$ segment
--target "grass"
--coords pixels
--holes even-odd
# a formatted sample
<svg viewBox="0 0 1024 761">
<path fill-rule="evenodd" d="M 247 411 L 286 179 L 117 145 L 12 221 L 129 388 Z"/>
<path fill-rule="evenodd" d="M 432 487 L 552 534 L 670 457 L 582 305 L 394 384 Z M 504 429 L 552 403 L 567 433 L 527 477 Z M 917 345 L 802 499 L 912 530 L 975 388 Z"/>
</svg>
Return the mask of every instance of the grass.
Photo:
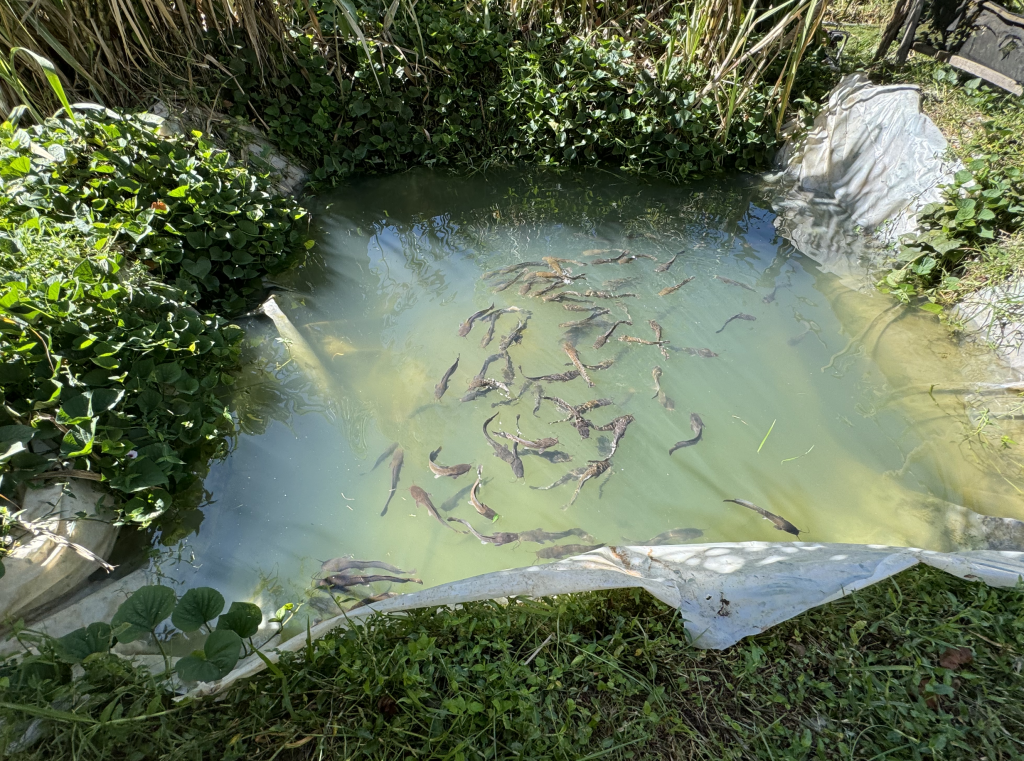
<svg viewBox="0 0 1024 761">
<path fill-rule="evenodd" d="M 554 599 L 472 603 L 458 610 L 425 610 L 374 619 L 349 631 L 336 631 L 269 671 L 233 688 L 218 701 L 175 703 L 155 689 L 143 674 L 106 655 L 86 663 L 86 675 L 72 686 L 12 686 L 0 695 L 0 714 L 8 742 L 35 720 L 42 735 L 29 749 L 6 748 L 6 757 L 17 759 L 322 759 L 630 758 L 689 759 L 829 759 L 1018 758 L 1024 755 L 1024 587 L 998 590 L 921 566 L 747 639 L 723 652 L 690 648 L 678 613 L 636 590 L 571 595 Z"/>
</svg>

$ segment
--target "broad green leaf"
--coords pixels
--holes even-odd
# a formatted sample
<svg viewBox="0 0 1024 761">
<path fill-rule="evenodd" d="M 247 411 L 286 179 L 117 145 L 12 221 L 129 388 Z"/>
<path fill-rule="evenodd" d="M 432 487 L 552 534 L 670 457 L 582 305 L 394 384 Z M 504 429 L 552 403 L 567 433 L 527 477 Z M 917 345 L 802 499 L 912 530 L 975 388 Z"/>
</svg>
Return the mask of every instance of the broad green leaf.
<svg viewBox="0 0 1024 761">
<path fill-rule="evenodd" d="M 928 302 L 921 305 L 920 308 L 924 311 L 929 312 L 935 314 L 940 314 L 943 310 L 939 304 Z"/>
<path fill-rule="evenodd" d="M 110 624 L 115 627 L 126 623 L 130 626 L 117 637 L 120 642 L 127 643 L 134 641 L 151 632 L 170 615 L 174 607 L 176 596 L 171 588 L 160 585 L 143 586 L 135 592 L 119 607 Z"/>
<path fill-rule="evenodd" d="M 202 651 L 198 651 L 190 655 L 182 658 L 175 664 L 175 670 L 183 682 L 213 682 L 220 678 L 220 670 L 217 664 L 208 661 Z"/>
<path fill-rule="evenodd" d="M 155 371 L 155 376 L 157 381 L 163 383 L 171 384 L 178 380 L 181 375 L 182 369 L 177 363 L 171 362 L 156 366 Z"/>
<path fill-rule="evenodd" d="M 242 647 L 242 639 L 236 632 L 229 629 L 218 629 L 209 635 L 204 645 L 204 653 L 207 661 L 215 664 L 220 670 L 218 678 L 225 676 L 234 668 L 240 656 Z"/>
<path fill-rule="evenodd" d="M 220 616 L 217 623 L 217 630 L 227 629 L 236 632 L 240 637 L 247 638 L 255 635 L 262 621 L 262 612 L 258 605 L 246 602 L 232 602 L 228 612 Z"/>
<path fill-rule="evenodd" d="M 195 631 L 221 614 L 224 608 L 225 602 L 224 597 L 217 591 L 208 587 L 200 587 L 186 591 L 177 604 L 171 618 L 173 624 L 179 629 L 185 632 Z"/>
<path fill-rule="evenodd" d="M 209 274 L 211 267 L 211 263 L 209 259 L 205 257 L 201 257 L 196 261 L 188 260 L 182 261 L 182 267 L 188 272 L 198 278 L 202 278 Z"/>
<path fill-rule="evenodd" d="M 184 185 L 177 187 L 167 193 L 167 197 L 177 198 L 181 198 L 185 197 L 190 186 Z"/>
<path fill-rule="evenodd" d="M 96 622 L 87 627 L 78 629 L 56 640 L 57 653 L 62 660 L 71 663 L 79 663 L 92 654 L 107 652 L 111 645 L 112 630 L 109 624 L 101 622 Z"/>
</svg>

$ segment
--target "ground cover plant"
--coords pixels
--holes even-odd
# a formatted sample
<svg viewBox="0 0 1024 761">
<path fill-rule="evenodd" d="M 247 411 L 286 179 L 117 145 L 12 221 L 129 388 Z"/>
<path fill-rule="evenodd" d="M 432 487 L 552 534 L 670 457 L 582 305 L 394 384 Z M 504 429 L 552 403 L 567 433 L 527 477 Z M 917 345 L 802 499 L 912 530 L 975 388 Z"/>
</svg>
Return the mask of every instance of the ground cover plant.
<svg viewBox="0 0 1024 761">
<path fill-rule="evenodd" d="M 238 364 L 241 330 L 228 321 L 262 297 L 262 277 L 287 267 L 305 252 L 306 211 L 298 205 L 268 192 L 268 181 L 247 171 L 197 134 L 159 135 L 159 123 L 99 110 L 53 119 L 29 128 L 0 125 L 0 462 L 0 490 L 10 508 L 20 489 L 41 473 L 54 467 L 69 468 L 86 478 L 102 479 L 121 501 L 116 520 L 145 527 L 173 508 L 196 506 L 206 461 L 223 452 L 234 427 L 228 396 Z M 170 521 L 163 526 L 171 540 L 178 534 Z"/>
<path fill-rule="evenodd" d="M 429 609 L 369 620 L 365 625 L 332 633 L 256 677 L 234 686 L 221 701 L 175 703 L 144 673 L 105 653 L 86 657 L 81 680 L 42 679 L 7 670 L 1 708 L 5 743 L 22 737 L 35 721 L 33 745 L 5 747 L 8 757 L 21 759 L 268 758 L 558 758 L 837 759 L 1020 758 L 1024 753 L 1024 713 L 1019 698 L 1024 685 L 1024 588 L 996 590 L 921 566 L 789 621 L 721 652 L 693 650 L 677 613 L 639 591 L 599 592 L 541 600 L 469 603 L 457 611 Z"/>
</svg>

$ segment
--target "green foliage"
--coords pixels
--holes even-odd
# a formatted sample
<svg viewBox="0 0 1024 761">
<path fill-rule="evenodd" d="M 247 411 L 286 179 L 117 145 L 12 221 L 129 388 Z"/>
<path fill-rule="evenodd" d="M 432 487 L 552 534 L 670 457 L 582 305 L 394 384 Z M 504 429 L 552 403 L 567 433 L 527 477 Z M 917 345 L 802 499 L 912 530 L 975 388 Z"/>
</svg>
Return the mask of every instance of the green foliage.
<svg viewBox="0 0 1024 761">
<path fill-rule="evenodd" d="M 180 659 L 175 666 L 176 672 L 184 682 L 215 681 L 227 675 L 233 669 L 239 658 L 242 647 L 242 641 L 238 634 L 228 629 L 219 629 L 208 635 L 203 649 Z"/>
<path fill-rule="evenodd" d="M 709 73 L 702 67 L 684 65 L 684 51 L 672 47 L 674 33 L 648 23 L 627 37 L 608 28 L 601 35 L 576 36 L 574 19 L 539 21 L 527 32 L 516 18 L 503 13 L 487 16 L 460 3 L 443 1 L 416 4 L 416 23 L 385 24 L 386 14 L 372 2 L 359 15 L 372 55 L 365 55 L 362 40 L 333 37 L 329 53 L 314 34 L 294 39 L 290 58 L 268 83 L 254 53 L 241 47 L 228 62 L 232 75 L 224 84 L 236 116 L 260 115 L 275 143 L 314 166 L 316 180 L 329 185 L 352 173 L 394 171 L 417 165 L 471 168 L 499 162 L 527 162 L 541 164 L 606 164 L 681 178 L 727 166 L 753 169 L 767 165 L 776 144 L 775 124 L 778 93 L 771 88 L 779 66 L 770 65 L 762 80 L 733 92 L 725 82 L 701 98 Z M 330 3 L 317 4 L 324 35 L 336 33 Z M 683 25 L 682 8 L 663 23 L 667 30 Z M 808 76 L 800 86 L 822 84 L 822 77 Z"/>
<path fill-rule="evenodd" d="M 217 630 L 225 630 L 232 631 L 240 637 L 247 638 L 255 636 L 262 621 L 262 613 L 260 608 L 253 603 L 239 602 L 233 602 L 228 612 L 220 616 L 217 623 Z"/>
<path fill-rule="evenodd" d="M 38 710 L 70 705 L 74 718 L 48 720 L 42 740 L 12 759 L 70 758 L 87 734 L 91 758 L 407 758 L 414 747 L 418 758 L 685 758 L 704 759 L 1017 758 L 1024 712 L 1019 698 L 1024 680 L 1017 667 L 1024 644 L 1024 587 L 995 589 L 922 566 L 786 622 L 723 651 L 700 651 L 690 646 L 678 613 L 635 589 L 565 596 L 553 599 L 471 602 L 457 609 L 421 609 L 398 616 L 378 616 L 314 642 L 300 654 L 286 654 L 273 669 L 232 687 L 217 701 L 174 703 L 146 676 L 105 655 L 86 659 L 81 683 L 12 680 L 0 710 L 6 737 L 19 737 Z M 942 657 L 949 648 L 968 648 L 973 660 L 953 666 Z M 217 658 L 209 640 L 200 661 Z"/>
<path fill-rule="evenodd" d="M 172 616 L 172 623 L 179 629 L 185 632 L 194 632 L 221 614 L 225 604 L 224 598 L 218 591 L 208 587 L 200 587 L 187 590 L 178 602 Z"/>
<path fill-rule="evenodd" d="M 172 614 L 176 603 L 176 596 L 171 588 L 160 585 L 142 586 L 120 605 L 111 622 L 119 642 L 129 643 L 155 631 L 156 627 Z"/>
<path fill-rule="evenodd" d="M 112 630 L 111 625 L 103 622 L 96 622 L 72 632 L 58 639 L 55 644 L 55 649 L 59 658 L 69 663 L 79 663 L 91 655 L 98 653 L 106 653 L 112 645 Z"/>
</svg>

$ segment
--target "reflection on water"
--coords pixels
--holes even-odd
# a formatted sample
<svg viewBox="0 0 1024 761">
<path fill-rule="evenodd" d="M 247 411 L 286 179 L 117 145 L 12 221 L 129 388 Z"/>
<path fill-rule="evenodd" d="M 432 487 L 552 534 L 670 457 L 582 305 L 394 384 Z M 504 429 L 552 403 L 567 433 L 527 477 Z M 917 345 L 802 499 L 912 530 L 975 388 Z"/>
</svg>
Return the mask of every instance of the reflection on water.
<svg viewBox="0 0 1024 761">
<path fill-rule="evenodd" d="M 277 301 L 327 371 L 316 385 L 296 366 L 269 320 L 249 325 L 253 346 L 273 373 L 253 376 L 239 392 L 239 417 L 245 430 L 231 456 L 213 468 L 205 484 L 213 499 L 193 546 L 199 570 L 177 569 L 179 580 L 216 586 L 234 600 L 275 578 L 281 602 L 298 597 L 326 559 L 345 555 L 378 560 L 412 572 L 429 585 L 497 569 L 534 564 L 545 545 L 523 541 L 496 546 L 440 525 L 408 491 L 414 484 L 427 492 L 440 517 L 467 520 L 479 533 L 580 530 L 556 541 L 565 544 L 793 539 L 759 514 L 728 499 L 746 500 L 796 526 L 804 540 L 911 545 L 943 550 L 970 544 L 971 512 L 1020 518 L 1022 482 L 1014 444 L 996 431 L 982 386 L 1002 372 L 983 354 L 969 354 L 954 344 L 931 315 L 897 306 L 879 294 L 850 291 L 777 236 L 762 186 L 752 178 L 717 179 L 701 187 L 646 184 L 608 174 L 490 174 L 458 179 L 439 172 L 419 171 L 383 179 L 365 180 L 318 200 L 319 255 L 295 276 Z M 552 279 L 539 278 L 521 295 L 524 277 L 495 293 L 516 271 L 481 279 L 486 272 L 553 256 L 577 280 L 563 289 L 581 294 L 561 303 L 537 297 Z M 488 430 L 559 442 L 542 453 L 518 447 L 525 476 L 519 480 L 483 435 L 484 421 L 497 413 Z M 467 385 L 522 321 L 522 339 L 489 365 L 484 376 L 507 385 L 463 403 Z M 558 375 L 574 370 L 563 343 L 575 345 L 595 388 L 580 379 L 524 384 L 524 376 Z M 390 455 L 374 470 L 374 461 L 395 442 L 405 454 L 398 487 L 386 516 L 380 516 L 391 486 Z M 584 482 L 574 503 L 568 504 L 586 469 L 609 458 L 617 433 L 606 424 L 632 415 L 607 469 Z M 486 347 L 487 317 L 460 338 L 459 325 L 492 303 L 502 312 Z M 476 496 L 501 517 L 491 524 L 469 504 L 478 465 L 483 479 Z M 429 455 L 440 447 L 437 466 L 472 465 L 459 478 L 433 477 Z M 592 430 L 564 409 L 604 398 L 611 403 L 583 413 Z M 999 417 L 1005 425 L 1021 412 L 1002 393 Z M 434 388 L 457 357 L 459 362 L 439 403 Z M 407 590 L 381 582 L 359 589 L 360 594 Z M 630 337 L 656 342 L 654 320 L 663 332 L 664 347 L 621 340 Z M 591 312 L 569 310 L 590 305 L 609 310 L 578 326 Z M 637 294 L 612 300 L 585 295 L 588 291 Z M 606 344 L 595 350 L 595 340 L 622 319 Z M 672 445 L 699 435 L 700 441 L 669 454 Z M 542 490 L 572 471 L 578 476 L 555 488 Z M 491 433 L 500 448 L 514 442 Z"/>
</svg>

